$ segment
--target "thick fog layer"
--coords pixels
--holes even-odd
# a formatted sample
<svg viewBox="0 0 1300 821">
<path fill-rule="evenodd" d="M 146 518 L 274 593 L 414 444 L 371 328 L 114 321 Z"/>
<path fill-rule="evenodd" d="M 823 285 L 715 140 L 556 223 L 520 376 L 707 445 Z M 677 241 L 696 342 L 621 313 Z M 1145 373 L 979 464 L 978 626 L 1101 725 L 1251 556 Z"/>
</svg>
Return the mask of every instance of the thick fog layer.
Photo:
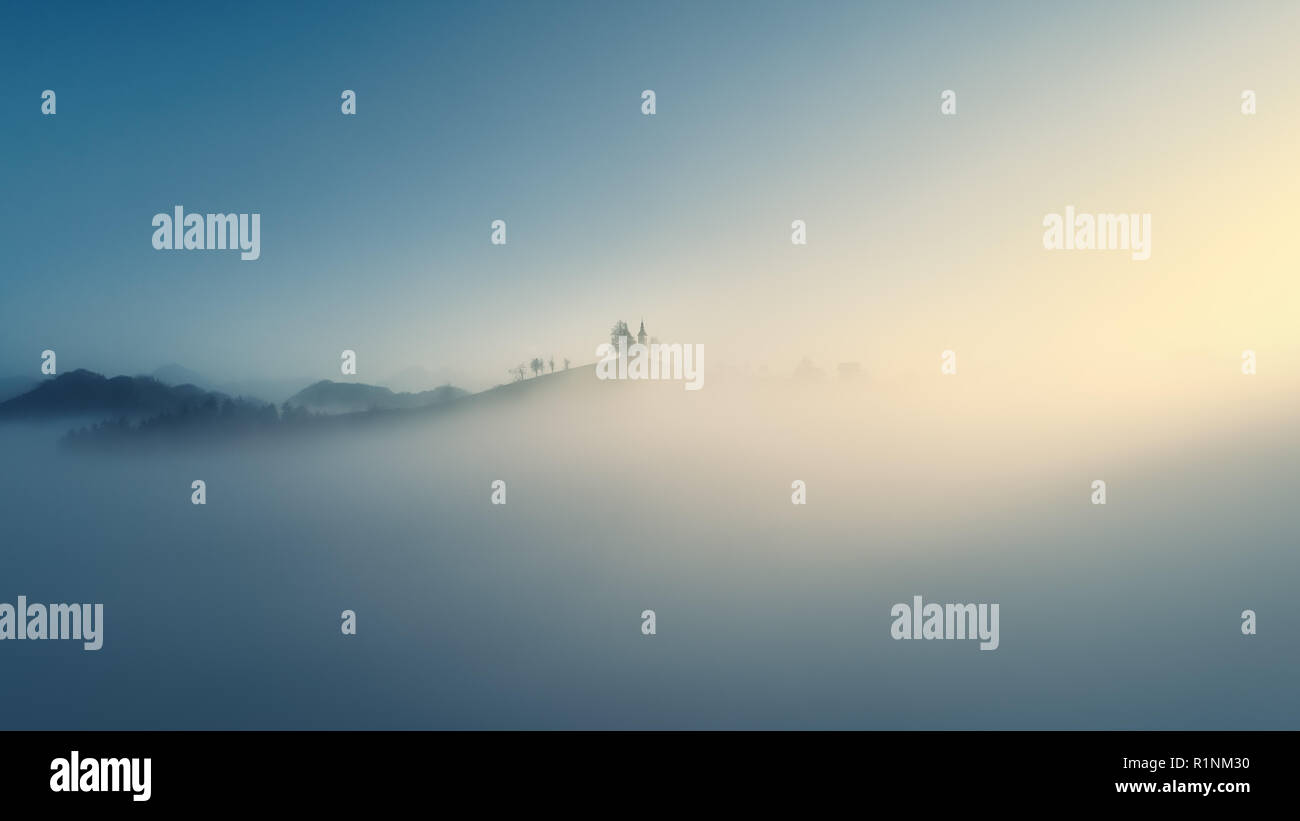
<svg viewBox="0 0 1300 821">
<path fill-rule="evenodd" d="M 1253 416 L 1244 399 L 1180 418 L 1150 413 L 1128 426 L 1091 420 L 1086 397 L 1040 410 L 1007 402 L 1004 388 L 977 393 L 949 381 L 932 390 L 841 381 L 765 382 L 717 375 L 699 392 L 675 383 L 598 382 L 588 368 L 527 381 L 432 409 L 352 416 L 317 426 L 249 434 L 203 433 L 93 448 L 58 443 L 71 424 L 0 424 L 4 469 L 0 602 L 103 602 L 103 648 L 90 652 L 74 641 L 6 641 L 4 728 L 1186 728 L 1299 728 L 1300 658 L 1283 650 L 1300 627 L 1291 583 L 1299 569 L 1294 508 L 1300 440 L 1290 419 Z M 992 653 L 969 641 L 894 641 L 890 607 L 919 595 L 927 602 L 998 602 L 1001 645 Z M 1256 610 L 1260 634 L 1244 642 L 1239 614 Z M 1090 504 L 1092 479 L 1108 481 L 1108 504 Z M 341 611 L 355 611 L 357 635 L 341 634 Z M 191 505 L 192 481 L 206 482 L 206 505 Z M 641 613 L 656 611 L 656 635 L 643 635 Z M 506 505 L 491 504 L 493 481 L 505 481 Z M 807 505 L 791 504 L 794 481 L 805 482 Z"/>
</svg>

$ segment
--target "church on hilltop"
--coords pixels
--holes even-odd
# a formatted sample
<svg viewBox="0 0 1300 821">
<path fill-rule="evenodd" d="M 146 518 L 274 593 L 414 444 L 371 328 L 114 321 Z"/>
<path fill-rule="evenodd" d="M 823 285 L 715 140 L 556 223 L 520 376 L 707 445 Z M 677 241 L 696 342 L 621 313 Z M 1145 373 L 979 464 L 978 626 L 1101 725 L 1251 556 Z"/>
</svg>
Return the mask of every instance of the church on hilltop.
<svg viewBox="0 0 1300 821">
<path fill-rule="evenodd" d="M 626 337 L 626 345 L 630 346 L 635 344 L 648 345 L 660 342 L 657 338 L 650 336 L 645 327 L 644 318 L 640 324 L 639 331 L 634 335 L 626 322 L 619 320 L 612 326 L 610 333 L 610 343 L 612 347 L 618 349 L 620 337 Z"/>
</svg>

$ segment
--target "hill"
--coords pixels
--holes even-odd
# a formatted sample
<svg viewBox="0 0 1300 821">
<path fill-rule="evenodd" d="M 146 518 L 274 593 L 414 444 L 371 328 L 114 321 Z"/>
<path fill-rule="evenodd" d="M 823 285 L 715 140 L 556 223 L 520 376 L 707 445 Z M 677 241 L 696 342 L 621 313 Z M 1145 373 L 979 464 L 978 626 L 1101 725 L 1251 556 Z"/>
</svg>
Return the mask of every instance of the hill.
<svg viewBox="0 0 1300 821">
<path fill-rule="evenodd" d="M 464 390 L 448 385 L 417 393 L 395 393 L 387 388 L 359 383 L 340 383 L 329 380 L 322 380 L 298 392 L 286 401 L 286 405 L 304 409 L 313 413 L 342 414 L 376 410 L 416 409 L 439 404 L 469 395 Z"/>
<path fill-rule="evenodd" d="M 188 384 L 207 389 L 212 387 L 204 376 L 193 370 L 176 363 L 170 363 L 157 369 L 150 375 L 156 380 L 166 385 L 175 386 Z"/>
<path fill-rule="evenodd" d="M 0 403 L 0 417 L 6 419 L 69 416 L 96 414 L 137 416 L 172 412 L 209 398 L 224 399 L 224 395 L 211 393 L 191 385 L 170 386 L 148 376 L 120 376 L 111 378 L 80 368 L 43 381 L 30 391 Z"/>
<path fill-rule="evenodd" d="M 134 413 L 131 419 L 120 418 L 125 414 L 113 413 L 97 425 L 68 432 L 63 441 L 73 447 L 165 446 L 184 442 L 197 443 L 230 442 L 232 438 L 297 437 L 341 431 L 392 430 L 435 419 L 497 419 L 501 413 L 514 414 L 525 406 L 535 409 L 560 401 L 569 403 L 566 413 L 572 414 L 575 408 L 592 408 L 591 399 L 620 392 L 594 379 L 594 366 L 590 365 L 498 386 L 473 395 L 451 385 L 425 392 L 396 394 L 386 388 L 358 383 L 317 382 L 286 401 L 279 413 L 274 405 L 246 399 L 233 400 L 221 394 L 200 392 L 190 386 L 173 390 L 196 391 L 197 398 L 154 414 Z M 531 400 L 550 399 L 540 405 Z"/>
<path fill-rule="evenodd" d="M 28 392 L 37 386 L 40 380 L 22 376 L 0 378 L 0 402 Z"/>
</svg>

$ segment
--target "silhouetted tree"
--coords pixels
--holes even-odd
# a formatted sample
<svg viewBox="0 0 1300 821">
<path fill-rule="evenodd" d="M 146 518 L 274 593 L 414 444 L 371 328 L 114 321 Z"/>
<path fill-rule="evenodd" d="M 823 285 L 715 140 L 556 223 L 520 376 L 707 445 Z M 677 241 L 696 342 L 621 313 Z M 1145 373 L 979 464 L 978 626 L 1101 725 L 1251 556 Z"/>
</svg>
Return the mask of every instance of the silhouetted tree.
<svg viewBox="0 0 1300 821">
<path fill-rule="evenodd" d="M 570 367 L 570 361 L 567 357 L 563 361 L 563 365 L 565 370 L 568 370 Z"/>
<path fill-rule="evenodd" d="M 539 357 L 535 357 L 530 363 L 530 366 L 535 376 L 539 375 L 544 368 L 543 360 Z"/>
<path fill-rule="evenodd" d="M 617 349 L 620 337 L 628 337 L 630 343 L 635 338 L 624 320 L 618 320 L 612 328 L 610 334 L 611 345 Z"/>
</svg>

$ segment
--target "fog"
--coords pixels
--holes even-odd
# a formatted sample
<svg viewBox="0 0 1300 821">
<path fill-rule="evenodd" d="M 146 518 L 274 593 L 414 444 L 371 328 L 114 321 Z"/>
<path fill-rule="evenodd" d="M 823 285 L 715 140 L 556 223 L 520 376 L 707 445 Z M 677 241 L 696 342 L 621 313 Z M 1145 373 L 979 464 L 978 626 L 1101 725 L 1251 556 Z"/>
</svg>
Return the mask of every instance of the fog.
<svg viewBox="0 0 1300 821">
<path fill-rule="evenodd" d="M 1297 432 L 1277 401 L 1268 414 L 1241 398 L 1177 418 L 1150 408 L 1131 418 L 1110 397 L 1017 404 L 1009 389 L 764 381 L 717 375 L 698 393 L 675 383 L 599 382 L 588 368 L 533 380 L 426 412 L 380 414 L 288 435 L 202 437 L 93 451 L 59 445 L 70 423 L 0 425 L 3 478 L 0 601 L 104 603 L 103 649 L 87 653 L 77 641 L 6 641 L 0 725 L 7 729 L 542 728 L 987 728 L 991 729 L 1300 728 L 1296 542 Z M 999 602 L 1001 646 L 982 652 L 974 641 L 893 641 L 889 608 L 917 594 L 929 602 Z M 1258 612 L 1259 635 L 1241 635 L 1242 610 Z M 1107 505 L 1090 503 L 1092 479 L 1108 481 Z M 357 635 L 341 634 L 341 611 L 356 611 Z M 190 504 L 193 480 L 206 482 L 206 505 Z M 641 612 L 655 610 L 657 634 L 642 635 Z M 791 504 L 793 481 L 806 482 L 807 505 Z M 506 482 L 507 504 L 489 502 L 495 479 Z"/>
</svg>

